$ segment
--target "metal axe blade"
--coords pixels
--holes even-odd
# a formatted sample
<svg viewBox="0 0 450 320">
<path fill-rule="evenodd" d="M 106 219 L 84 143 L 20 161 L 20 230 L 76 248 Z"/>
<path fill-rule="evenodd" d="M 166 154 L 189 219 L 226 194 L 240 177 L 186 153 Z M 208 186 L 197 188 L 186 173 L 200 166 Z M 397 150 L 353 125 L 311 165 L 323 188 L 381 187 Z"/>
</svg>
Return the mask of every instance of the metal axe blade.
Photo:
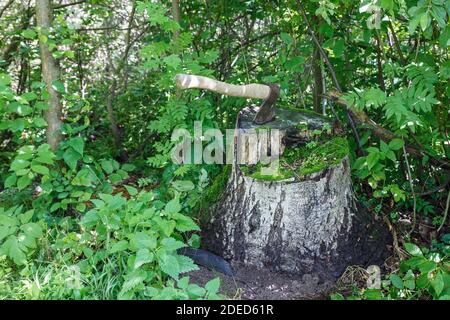
<svg viewBox="0 0 450 320">
<path fill-rule="evenodd" d="M 268 97 L 261 105 L 259 110 L 255 116 L 253 120 L 254 123 L 260 125 L 264 124 L 273 120 L 275 116 L 275 105 L 280 93 L 280 86 L 277 84 L 267 84 L 270 88 L 270 93 Z"/>
</svg>

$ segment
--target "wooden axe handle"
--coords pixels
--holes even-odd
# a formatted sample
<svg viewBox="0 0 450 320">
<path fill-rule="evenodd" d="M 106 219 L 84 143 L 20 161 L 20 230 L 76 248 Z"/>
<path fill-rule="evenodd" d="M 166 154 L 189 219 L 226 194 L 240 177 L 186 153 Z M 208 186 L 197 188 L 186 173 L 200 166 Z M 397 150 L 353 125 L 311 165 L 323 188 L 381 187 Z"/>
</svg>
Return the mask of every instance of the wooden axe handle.
<svg viewBox="0 0 450 320">
<path fill-rule="evenodd" d="M 271 90 L 269 86 L 261 84 L 257 84 L 237 85 L 229 84 L 216 80 L 207 77 L 201 76 L 181 74 L 177 74 L 175 78 L 176 86 L 181 89 L 185 89 L 196 88 L 209 90 L 218 93 L 225 95 L 239 97 L 260 99 L 264 99 L 264 100 L 268 98 Z"/>
</svg>

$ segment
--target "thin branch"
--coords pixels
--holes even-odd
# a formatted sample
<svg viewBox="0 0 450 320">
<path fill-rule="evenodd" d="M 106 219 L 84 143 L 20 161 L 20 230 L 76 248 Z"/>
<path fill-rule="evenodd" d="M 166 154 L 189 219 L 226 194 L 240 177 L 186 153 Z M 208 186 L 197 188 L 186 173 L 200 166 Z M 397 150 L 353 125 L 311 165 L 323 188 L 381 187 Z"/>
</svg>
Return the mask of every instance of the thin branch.
<svg viewBox="0 0 450 320">
<path fill-rule="evenodd" d="M 296 0 L 301 13 L 307 25 L 308 30 L 311 35 L 314 42 L 318 49 L 323 60 L 326 64 L 329 70 L 333 83 L 340 94 L 342 93 L 342 89 L 337 79 L 336 74 L 332 65 L 327 55 L 321 45 L 309 21 L 304 8 L 300 0 Z M 350 124 L 351 128 L 359 149 L 364 156 L 364 151 L 362 147 L 361 141 L 358 133 L 353 119 L 351 113 L 347 110 L 346 114 Z"/>
<path fill-rule="evenodd" d="M 395 138 L 399 138 L 397 135 L 387 129 L 383 128 L 371 119 L 368 116 L 364 111 L 358 110 L 351 106 L 344 100 L 341 97 L 341 93 L 329 91 L 326 95 L 330 100 L 346 108 L 352 115 L 356 119 L 357 124 L 364 125 L 373 132 L 373 134 L 383 140 L 388 142 Z M 428 153 L 422 148 L 416 145 L 410 144 L 406 145 L 406 149 L 410 155 L 419 158 L 423 158 L 424 154 L 427 154 L 430 158 L 430 163 L 446 170 L 446 171 L 450 171 L 450 163 L 437 158 L 432 155 Z"/>
<path fill-rule="evenodd" d="M 402 51 L 396 34 L 392 24 L 391 21 L 389 21 L 388 26 L 391 31 L 391 32 L 393 39 L 394 45 L 400 58 L 400 60 L 403 66 L 406 65 L 406 61 Z"/>
<path fill-rule="evenodd" d="M 414 231 L 416 224 L 416 211 L 417 201 L 412 179 L 412 174 L 410 169 L 410 165 L 408 159 L 406 149 L 404 144 L 403 146 L 403 154 L 405 159 L 406 167 L 408 175 L 408 179 L 410 186 L 411 192 L 413 196 L 413 223 L 411 229 L 408 234 L 410 234 Z"/>
<path fill-rule="evenodd" d="M 449 191 L 446 202 L 446 206 L 443 219 L 437 231 L 439 233 L 440 231 L 444 225 L 447 218 L 449 209 L 450 201 L 450 191 Z"/>
<path fill-rule="evenodd" d="M 53 9 L 58 9 L 65 8 L 67 7 L 76 5 L 86 3 L 86 0 L 81 0 L 76 2 L 70 3 L 57 5 L 53 6 Z"/>
<path fill-rule="evenodd" d="M 0 19 L 1 17 L 7 9 L 11 6 L 14 1 L 15 0 L 10 0 L 0 11 Z"/>
</svg>

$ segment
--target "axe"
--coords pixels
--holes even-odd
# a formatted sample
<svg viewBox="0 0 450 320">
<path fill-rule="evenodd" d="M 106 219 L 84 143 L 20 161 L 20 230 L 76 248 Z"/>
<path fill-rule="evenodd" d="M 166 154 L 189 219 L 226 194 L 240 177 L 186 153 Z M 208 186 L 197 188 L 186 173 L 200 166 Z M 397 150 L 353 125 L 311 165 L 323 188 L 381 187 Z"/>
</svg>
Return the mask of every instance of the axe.
<svg viewBox="0 0 450 320">
<path fill-rule="evenodd" d="M 202 76 L 181 74 L 177 74 L 175 78 L 176 86 L 180 89 L 188 89 L 195 88 L 208 90 L 225 95 L 230 96 L 247 98 L 262 99 L 264 100 L 253 120 L 254 123 L 259 125 L 264 124 L 273 120 L 275 116 L 275 104 L 280 92 L 280 88 L 278 84 L 256 84 L 236 85 L 230 84 Z"/>
</svg>

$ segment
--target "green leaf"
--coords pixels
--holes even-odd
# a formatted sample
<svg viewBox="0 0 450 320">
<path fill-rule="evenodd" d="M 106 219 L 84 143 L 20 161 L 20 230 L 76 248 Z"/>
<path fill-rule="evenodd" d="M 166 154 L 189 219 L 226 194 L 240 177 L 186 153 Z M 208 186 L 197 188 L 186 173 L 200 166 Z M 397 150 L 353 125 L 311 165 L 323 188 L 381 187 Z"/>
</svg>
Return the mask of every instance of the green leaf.
<svg viewBox="0 0 450 320">
<path fill-rule="evenodd" d="M 419 269 L 421 273 L 428 273 L 436 269 L 438 265 L 437 264 L 436 262 L 432 261 L 426 261 L 418 266 Z"/>
<path fill-rule="evenodd" d="M 33 119 L 33 123 L 36 127 L 41 128 L 46 127 L 47 125 L 47 124 L 46 120 L 40 117 L 37 117 Z"/>
<path fill-rule="evenodd" d="M 170 238 L 164 238 L 161 242 L 163 249 L 169 252 L 172 251 L 174 251 L 180 248 L 186 247 L 186 246 L 183 242 L 173 239 L 175 238 L 168 237 Z"/>
<path fill-rule="evenodd" d="M 175 279 L 178 279 L 178 276 L 180 272 L 180 268 L 178 260 L 176 256 L 175 255 L 167 254 L 162 254 L 159 259 L 159 264 L 162 271 L 168 275 Z"/>
<path fill-rule="evenodd" d="M 68 143 L 74 150 L 80 154 L 80 156 L 83 156 L 84 148 L 84 142 L 82 138 L 81 137 L 78 137 L 70 139 Z"/>
<path fill-rule="evenodd" d="M 43 233 L 42 232 L 42 228 L 36 223 L 28 223 L 23 225 L 19 228 L 27 235 L 35 238 L 39 238 L 42 237 Z"/>
<path fill-rule="evenodd" d="M 69 167 L 70 169 L 75 170 L 77 166 L 77 163 L 78 161 L 81 157 L 80 153 L 79 153 L 72 148 L 70 147 L 68 148 L 67 148 L 63 155 L 63 158 L 65 162 Z"/>
<path fill-rule="evenodd" d="M 176 213 L 172 215 L 172 218 L 176 221 L 176 225 L 175 227 L 178 231 L 182 232 L 195 231 L 199 231 L 200 229 L 196 223 L 189 217 L 180 213 Z"/>
<path fill-rule="evenodd" d="M 22 190 L 31 184 L 32 180 L 33 179 L 30 179 L 28 175 L 24 175 L 19 178 L 17 182 L 17 186 L 19 190 Z"/>
<path fill-rule="evenodd" d="M 135 169 L 135 166 L 131 164 L 126 164 L 122 165 L 122 168 L 124 171 L 131 172 Z"/>
<path fill-rule="evenodd" d="M 413 256 L 419 257 L 423 256 L 423 254 L 419 247 L 417 245 L 410 243 L 405 243 L 405 248 L 407 252 Z"/>
<path fill-rule="evenodd" d="M 133 243 L 137 249 L 143 249 L 147 248 L 150 249 L 155 249 L 157 244 L 156 239 L 155 237 L 147 234 L 143 232 L 138 232 L 133 235 Z"/>
<path fill-rule="evenodd" d="M 202 288 L 196 284 L 189 284 L 188 288 L 187 289 L 188 293 L 195 296 L 200 297 L 204 296 L 206 292 L 205 289 Z"/>
<path fill-rule="evenodd" d="M 114 253 L 124 251 L 128 249 L 128 241 L 124 240 L 122 240 L 113 244 L 109 250 L 107 250 L 111 253 Z"/>
<path fill-rule="evenodd" d="M 367 157 L 367 162 L 368 168 L 369 170 L 373 168 L 378 162 L 380 158 L 380 154 L 377 152 L 372 152 L 374 153 L 369 153 L 369 155 Z"/>
<path fill-rule="evenodd" d="M 430 283 L 433 288 L 435 292 L 437 297 L 439 297 L 442 292 L 444 288 L 444 279 L 441 272 L 437 272 L 439 273 L 436 273 Z"/>
<path fill-rule="evenodd" d="M 390 280 L 393 286 L 397 288 L 398 289 L 403 289 L 404 286 L 403 281 L 399 276 L 395 274 L 391 274 L 390 276 Z"/>
<path fill-rule="evenodd" d="M 10 84 L 11 82 L 11 78 L 8 74 L 4 73 L 0 73 L 0 86 L 6 86 Z"/>
<path fill-rule="evenodd" d="M 193 190 L 195 187 L 195 186 L 192 182 L 192 181 L 187 180 L 185 181 L 178 181 L 172 182 L 173 187 L 178 191 L 183 192 L 185 192 Z"/>
<path fill-rule="evenodd" d="M 103 169 L 107 174 L 111 174 L 114 170 L 113 165 L 111 160 L 102 160 L 100 163 Z"/>
<path fill-rule="evenodd" d="M 22 31 L 21 35 L 25 38 L 28 39 L 35 39 L 37 35 L 35 31 L 31 29 L 25 29 L 27 30 Z"/>
<path fill-rule="evenodd" d="M 338 293 L 334 293 L 336 294 L 332 294 L 330 297 L 331 300 L 345 300 L 345 298 L 342 294 Z"/>
<path fill-rule="evenodd" d="M 123 180 L 122 176 L 116 173 L 112 173 L 114 174 L 109 175 L 109 177 L 108 177 L 111 182 L 111 183 L 115 184 L 121 182 Z"/>
<path fill-rule="evenodd" d="M 128 195 L 134 196 L 138 194 L 138 190 L 135 188 L 131 186 L 126 185 L 125 187 L 127 191 L 130 194 Z"/>
<path fill-rule="evenodd" d="M 389 147 L 390 149 L 395 151 L 401 149 L 403 147 L 404 143 L 404 141 L 400 139 L 396 138 L 389 142 Z"/>
<path fill-rule="evenodd" d="M 441 33 L 439 37 L 439 44 L 443 49 L 447 49 L 448 46 L 450 46 L 450 26 L 447 26 Z"/>
<path fill-rule="evenodd" d="M 364 291 L 364 297 L 369 300 L 381 300 L 383 297 L 381 291 L 378 289 L 368 289 Z"/>
<path fill-rule="evenodd" d="M 176 196 L 175 198 L 169 201 L 166 205 L 164 211 L 169 214 L 173 214 L 177 213 L 181 211 L 181 207 L 178 196 L 177 198 Z"/>
<path fill-rule="evenodd" d="M 193 271 L 199 269 L 192 259 L 186 256 L 181 255 L 177 255 L 176 257 L 179 265 L 180 271 L 180 273 L 184 273 Z"/>
<path fill-rule="evenodd" d="M 144 248 L 145 249 L 140 249 L 137 253 L 136 258 L 134 264 L 134 269 L 136 269 L 145 264 L 148 263 L 152 262 L 154 260 L 154 256 L 148 249 Z"/>
<path fill-rule="evenodd" d="M 0 248 L 0 253 L 3 253 L 13 260 L 17 265 L 22 265 L 26 263 L 26 255 L 22 249 L 20 247 L 19 241 L 15 235 L 11 235 L 3 244 Z"/>
<path fill-rule="evenodd" d="M 60 93 L 65 93 L 65 89 L 64 85 L 61 81 L 57 80 L 56 80 L 52 82 L 52 88 L 56 91 Z"/>
<path fill-rule="evenodd" d="M 6 178 L 4 183 L 5 189 L 11 188 L 11 187 L 15 186 L 17 181 L 17 177 L 15 173 L 12 174 Z"/>
<path fill-rule="evenodd" d="M 293 40 L 292 36 L 286 33 L 281 33 L 280 36 L 281 39 L 285 44 L 290 45 L 293 41 Z"/>
<path fill-rule="evenodd" d="M 45 164 L 51 165 L 54 163 L 53 159 L 54 155 L 50 153 L 47 153 L 49 154 L 39 156 L 33 160 L 36 162 L 37 162 Z"/>
<path fill-rule="evenodd" d="M 430 14 L 429 16 L 428 12 L 426 12 L 422 14 L 420 18 L 420 23 L 419 21 L 422 31 L 425 31 L 428 27 L 430 25 L 431 21 Z"/>
<path fill-rule="evenodd" d="M 147 277 L 147 275 L 145 271 L 141 269 L 137 269 L 125 276 L 125 281 L 119 294 L 119 296 L 123 295 L 124 294 L 138 286 L 138 285 L 142 284 Z"/>
<path fill-rule="evenodd" d="M 49 175 L 49 169 L 46 167 L 41 165 L 33 164 L 31 166 L 31 170 L 32 170 L 37 173 L 44 175 Z"/>
<path fill-rule="evenodd" d="M 30 162 L 25 160 L 19 159 L 15 159 L 11 164 L 10 168 L 14 171 L 18 171 L 22 169 L 27 168 L 30 164 Z"/>
<path fill-rule="evenodd" d="M 213 294 L 217 293 L 219 289 L 220 285 L 220 279 L 221 278 L 217 277 L 216 278 L 209 281 L 205 284 L 205 289 L 206 289 L 208 293 Z"/>
</svg>

